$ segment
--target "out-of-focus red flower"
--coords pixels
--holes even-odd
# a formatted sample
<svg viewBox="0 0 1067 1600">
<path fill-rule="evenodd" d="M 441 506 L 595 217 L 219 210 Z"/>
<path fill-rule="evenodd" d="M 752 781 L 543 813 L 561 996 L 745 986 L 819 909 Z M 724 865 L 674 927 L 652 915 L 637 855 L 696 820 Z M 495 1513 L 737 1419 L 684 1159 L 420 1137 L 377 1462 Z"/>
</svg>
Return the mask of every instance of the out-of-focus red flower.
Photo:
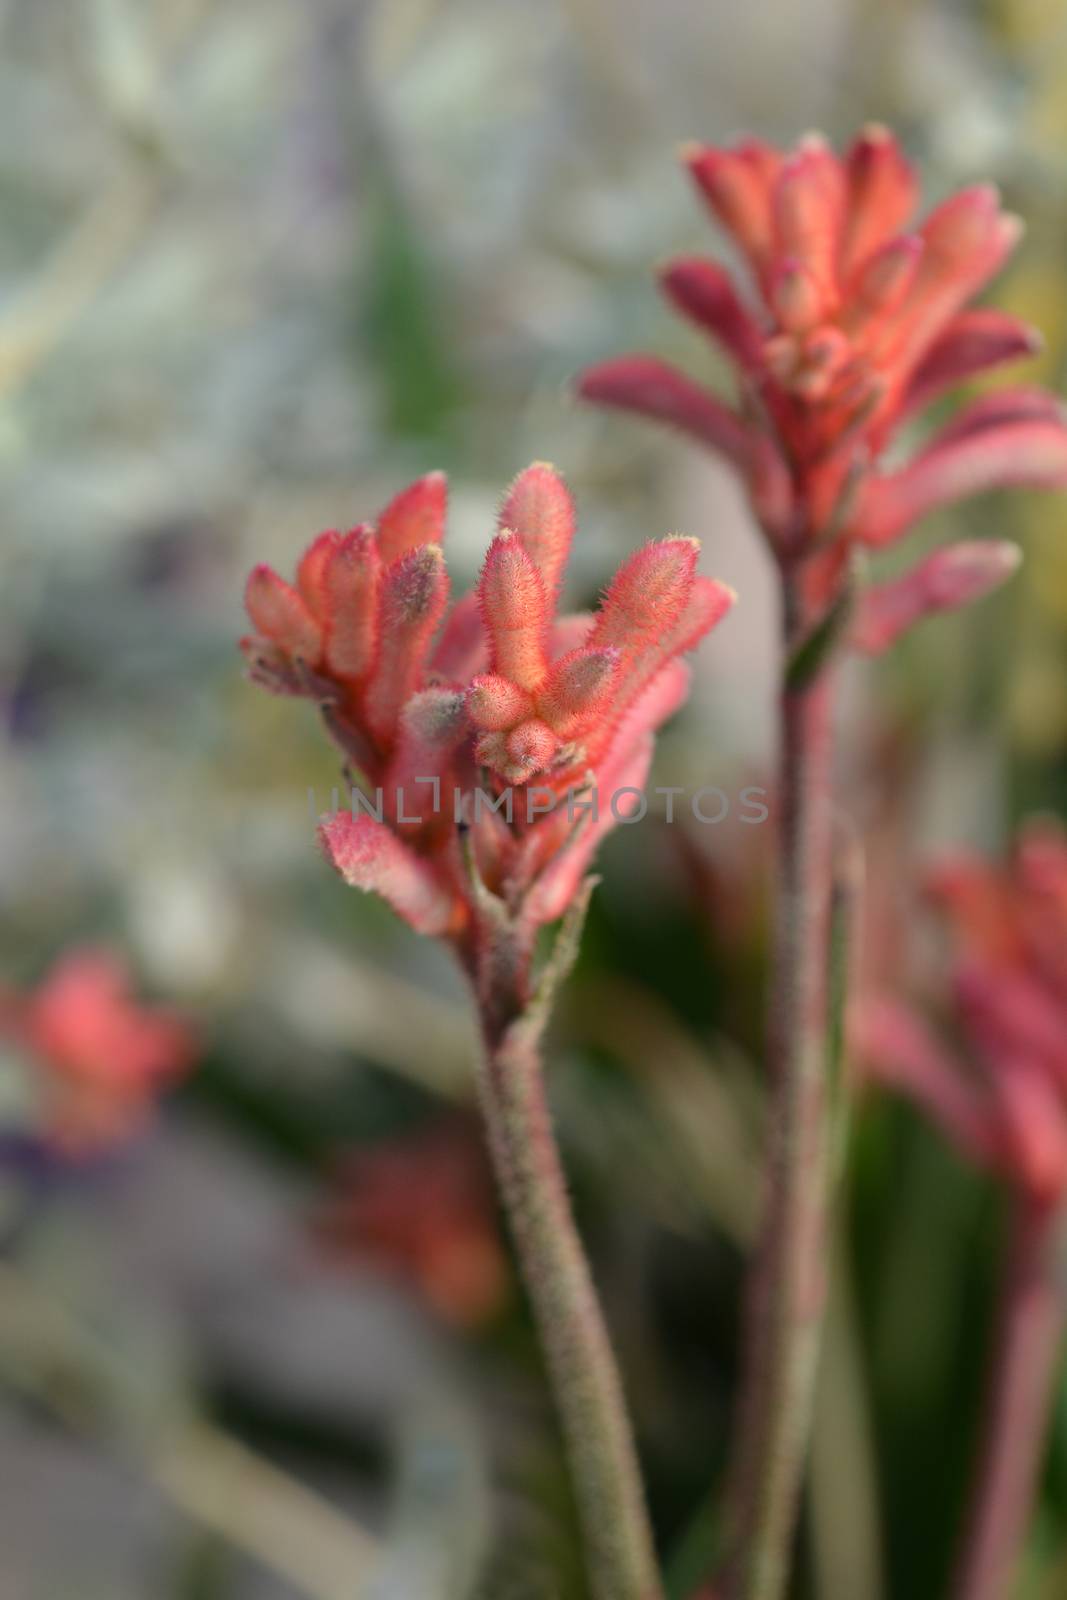
<svg viewBox="0 0 1067 1600">
<path fill-rule="evenodd" d="M 380 895 L 422 933 L 462 937 L 473 921 L 471 879 L 461 851 L 457 820 L 460 810 L 482 881 L 535 926 L 562 915 L 580 883 L 600 838 L 634 807 L 650 763 L 654 732 L 685 700 L 689 675 L 678 659 L 719 621 L 735 600 L 731 589 L 696 573 L 697 543 L 681 537 L 649 543 L 622 565 L 595 615 L 557 615 L 559 590 L 574 530 L 574 508 L 566 486 L 550 466 L 538 462 L 519 475 L 505 498 L 476 590 L 451 607 L 442 548 L 446 509 L 445 477 L 435 472 L 411 485 L 371 524 L 318 536 L 305 553 L 292 586 L 265 565 L 252 571 L 245 600 L 257 634 L 241 642 L 256 680 L 271 690 L 316 698 L 369 803 L 332 816 L 319 830 L 327 855 L 347 882 Z"/>
<path fill-rule="evenodd" d="M 161 1090 L 189 1070 L 196 1051 L 190 1030 L 170 1012 L 141 1004 L 133 997 L 126 965 L 112 952 L 88 946 L 65 954 L 36 988 L 27 995 L 7 994 L 0 1015 L 0 1027 L 32 1063 L 45 1138 L 58 1147 L 78 1155 L 123 1141 L 143 1124 Z"/>
<path fill-rule="evenodd" d="M 905 1089 L 929 1108 L 969 1156 L 1007 1177 L 1039 1204 L 1059 1205 L 1067 1195 L 1067 838 L 1059 824 L 1042 819 L 1023 828 L 1011 860 L 999 867 L 971 855 L 945 861 L 927 877 L 927 895 L 945 919 L 951 939 L 951 956 L 941 1003 L 957 1042 L 951 1046 L 914 1006 L 895 997 L 867 995 L 856 1008 L 853 1037 L 860 1057 L 878 1078 Z"/>
<path fill-rule="evenodd" d="M 724 267 L 702 256 L 674 259 L 662 270 L 661 285 L 671 305 L 720 347 L 737 371 L 740 403 L 732 408 L 678 370 L 650 355 L 627 356 L 590 368 L 579 381 L 585 398 L 668 422 L 730 461 L 741 474 L 763 530 L 782 564 L 800 564 L 813 610 L 834 602 L 854 546 L 882 547 L 899 538 L 930 510 L 997 485 L 1067 485 L 1067 433 L 1058 400 L 1037 388 L 1006 388 L 974 400 L 903 465 L 885 465 L 884 453 L 901 425 L 954 386 L 1039 348 L 1036 332 L 1003 312 L 969 304 L 1005 261 L 1021 234 L 1020 220 L 1002 211 L 996 189 L 982 184 L 953 195 L 917 223 L 918 179 L 889 130 L 871 125 L 841 158 L 816 134 L 784 152 L 750 137 L 729 148 L 689 145 L 683 157 L 700 193 L 740 251 L 750 271 L 752 294 L 741 293 Z M 923 576 L 911 575 L 902 594 L 862 601 L 853 643 L 867 652 L 879 651 L 922 614 L 966 603 L 1010 574 L 1011 546 L 962 546 Z"/>
<path fill-rule="evenodd" d="M 315 1221 L 315 1232 L 333 1254 L 355 1261 L 369 1261 L 392 1271 L 413 1285 L 440 1316 L 464 1329 L 482 1325 L 499 1313 L 511 1290 L 510 1270 L 497 1225 L 490 1175 L 478 1141 L 459 1128 L 447 1127 L 352 1154 L 339 1167 L 331 1195 Z"/>
</svg>

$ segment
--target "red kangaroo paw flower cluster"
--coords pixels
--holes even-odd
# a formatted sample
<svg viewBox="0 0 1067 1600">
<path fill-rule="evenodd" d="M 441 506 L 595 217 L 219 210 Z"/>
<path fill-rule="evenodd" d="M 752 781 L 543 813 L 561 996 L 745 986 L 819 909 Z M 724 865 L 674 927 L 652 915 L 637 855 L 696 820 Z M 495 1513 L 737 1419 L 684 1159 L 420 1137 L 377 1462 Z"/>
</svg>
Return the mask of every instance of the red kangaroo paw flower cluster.
<svg viewBox="0 0 1067 1600">
<path fill-rule="evenodd" d="M 445 1126 L 353 1154 L 339 1166 L 329 1197 L 314 1221 L 314 1232 L 332 1254 L 342 1259 L 375 1263 L 411 1284 L 444 1320 L 468 1329 L 482 1325 L 500 1311 L 511 1291 L 510 1272 L 497 1222 L 490 1174 L 479 1141 L 461 1127 Z"/>
<path fill-rule="evenodd" d="M 880 547 L 900 537 L 929 510 L 988 488 L 1012 484 L 1067 486 L 1067 427 L 1054 397 L 1029 388 L 1004 389 L 973 402 L 902 467 L 885 466 L 882 458 L 901 423 L 952 387 L 986 370 L 1033 353 L 1039 341 L 1031 328 L 996 310 L 970 308 L 969 301 L 998 271 L 1020 236 L 1020 221 L 1001 210 L 996 190 L 984 185 L 961 191 L 917 223 L 918 181 L 891 133 L 872 125 L 839 157 L 819 136 L 808 136 L 790 153 L 749 138 L 730 148 L 689 146 L 683 158 L 703 198 L 738 247 L 751 273 L 751 296 L 746 298 L 716 261 L 692 256 L 669 262 L 661 277 L 670 304 L 721 348 L 738 374 L 740 398 L 736 409 L 654 356 L 632 355 L 588 369 L 579 382 L 585 398 L 668 422 L 728 459 L 744 477 L 757 518 L 782 564 L 803 563 L 807 591 L 815 609 L 832 603 L 843 580 L 849 551 L 858 546 Z M 913 617 L 974 598 L 974 587 L 940 588 L 924 608 L 922 583 L 908 593 Z M 874 645 L 882 630 L 864 625 L 859 632 L 867 651 Z M 984 577 L 1007 576 L 995 561 Z"/>
<path fill-rule="evenodd" d="M 32 1066 L 35 1089 L 41 1105 L 41 1132 L 50 1143 L 75 1155 L 97 1150 L 122 1141 L 144 1124 L 159 1093 L 190 1069 L 196 1052 L 192 1035 L 184 1024 L 164 1009 L 143 1006 L 133 998 L 125 965 L 107 950 L 84 948 L 66 954 L 32 993 L 5 995 L 0 1014 L 0 1030 Z"/>
<path fill-rule="evenodd" d="M 552 467 L 538 462 L 519 475 L 506 496 L 475 593 L 448 608 L 448 581 L 441 547 L 446 513 L 446 480 L 434 473 L 405 489 L 372 525 L 322 534 L 308 547 L 292 586 L 265 565 L 254 569 L 245 598 L 257 635 L 241 641 L 255 679 L 270 690 L 318 699 L 328 727 L 359 777 L 364 802 L 323 822 L 321 836 L 328 856 L 347 882 L 381 894 L 415 929 L 460 937 L 471 922 L 473 884 L 456 829 L 461 818 L 483 883 L 533 924 L 554 919 L 567 908 L 601 836 L 626 814 L 647 775 L 654 731 L 685 699 L 688 675 L 677 659 L 717 623 L 733 603 L 733 591 L 696 573 L 697 544 L 680 537 L 650 544 L 622 565 L 595 615 L 557 616 L 557 600 L 575 526 L 572 497 Z"/>
<path fill-rule="evenodd" d="M 945 988 L 947 1020 L 957 1040 L 954 1047 L 911 1006 L 891 996 L 866 997 L 856 1009 L 855 1038 L 862 1058 L 876 1077 L 905 1089 L 926 1106 L 970 1157 L 1005 1176 L 1039 1205 L 1059 1205 L 1067 1195 L 1067 837 L 1057 823 L 1034 820 L 1021 832 L 1011 861 L 1001 867 L 967 855 L 946 862 L 927 877 L 927 896 L 947 922 L 953 948 Z"/>
</svg>

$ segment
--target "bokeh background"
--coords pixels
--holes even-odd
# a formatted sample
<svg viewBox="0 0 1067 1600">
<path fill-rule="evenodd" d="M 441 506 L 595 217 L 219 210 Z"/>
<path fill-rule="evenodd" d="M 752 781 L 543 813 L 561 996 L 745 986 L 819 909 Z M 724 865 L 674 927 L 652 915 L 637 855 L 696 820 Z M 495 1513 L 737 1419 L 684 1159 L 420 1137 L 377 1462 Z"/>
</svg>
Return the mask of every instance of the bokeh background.
<svg viewBox="0 0 1067 1600">
<path fill-rule="evenodd" d="M 1067 345 L 1067 16 L 1056 0 L 816 0 L 723 5 L 617 0 L 3 0 L 0 4 L 0 713 L 0 975 L 30 990 L 69 947 L 102 941 L 125 953 L 142 992 L 182 1010 L 199 1038 L 200 1062 L 147 1133 L 105 1160 L 0 1184 L 0 1593 L 4 1600 L 580 1600 L 573 1522 L 537 1352 L 484 1176 L 471 1109 L 471 1027 L 447 957 L 333 878 L 314 849 L 307 790 L 323 808 L 336 772 L 309 705 L 269 700 L 244 681 L 237 652 L 244 573 L 258 559 L 287 571 L 313 532 L 370 516 L 412 476 L 443 466 L 451 479 L 450 564 L 456 584 L 474 577 L 503 485 L 532 458 L 551 458 L 571 482 L 581 512 L 570 597 L 584 603 L 635 543 L 679 528 L 703 539 L 705 569 L 736 584 L 743 603 L 699 659 L 694 700 L 660 744 L 657 782 L 739 789 L 767 781 L 775 655 L 772 582 L 732 481 L 709 459 L 636 423 L 576 408 L 567 383 L 588 360 L 645 347 L 695 370 L 712 359 L 660 303 L 650 270 L 671 251 L 720 248 L 673 159 L 677 141 L 751 131 L 789 141 L 815 125 L 840 141 L 869 119 L 892 122 L 923 169 L 930 197 L 984 177 L 999 182 L 1029 234 L 994 298 L 1042 326 L 1048 346 L 1028 375 L 1062 389 Z M 553 1036 L 552 1088 L 576 1203 L 621 1352 L 674 1594 L 684 1595 L 711 1544 L 736 1371 L 741 1266 L 752 1224 L 761 1110 L 759 997 L 765 949 L 767 829 L 738 824 L 641 825 L 611 840 L 582 958 Z M 865 1096 L 850 1165 L 796 1594 L 816 1600 L 932 1600 L 942 1592 L 972 1448 L 1002 1202 L 908 1106 Z M 1002 598 L 920 631 L 886 663 L 851 674 L 845 737 L 849 817 L 869 842 L 870 962 L 904 963 L 918 940 L 908 872 L 949 839 L 996 848 L 1023 811 L 1067 806 L 1067 506 L 1015 493 L 952 513 L 953 524 L 1022 541 L 1025 571 Z M 1028 1563 L 1025 1600 L 1067 1595 L 1067 1384 L 1063 1389 Z M 0 1102 L 14 1104 L 16 1064 L 0 1056 Z"/>
</svg>

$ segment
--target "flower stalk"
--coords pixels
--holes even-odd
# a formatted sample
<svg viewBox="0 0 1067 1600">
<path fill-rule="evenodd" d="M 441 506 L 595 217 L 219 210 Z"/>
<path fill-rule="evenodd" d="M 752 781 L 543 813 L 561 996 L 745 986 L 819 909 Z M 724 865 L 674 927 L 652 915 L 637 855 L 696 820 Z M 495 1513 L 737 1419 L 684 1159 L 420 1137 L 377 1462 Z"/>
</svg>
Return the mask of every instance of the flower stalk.
<svg viewBox="0 0 1067 1600">
<path fill-rule="evenodd" d="M 381 895 L 416 931 L 448 942 L 473 985 L 483 1042 L 480 1093 L 496 1173 L 546 1357 L 583 1527 L 591 1592 L 597 1600 L 659 1600 L 662 1594 L 635 1449 L 613 1353 L 568 1201 L 543 1083 L 540 1040 L 556 989 L 573 962 L 592 884 L 588 869 L 601 838 L 635 809 L 650 767 L 656 730 L 685 700 L 690 676 L 681 658 L 727 615 L 737 596 L 727 586 L 697 573 L 698 543 L 681 535 L 648 544 L 621 564 L 594 614 L 560 615 L 557 604 L 576 519 L 570 493 L 551 465 L 534 462 L 508 488 L 475 591 L 451 605 L 443 541 L 448 493 L 441 473 L 427 474 L 391 501 L 373 523 L 323 533 L 305 550 L 292 585 L 264 564 L 251 573 L 245 600 L 255 632 L 242 642 L 254 680 L 273 692 L 314 699 L 357 784 L 350 807 L 321 820 L 318 836 L 327 856 L 347 884 Z M 534 981 L 533 956 L 538 929 L 559 921 L 554 953 Z"/>
<path fill-rule="evenodd" d="M 581 1520 L 591 1592 L 599 1600 L 658 1600 L 662 1593 L 635 1447 L 615 1358 L 569 1202 L 545 1087 L 539 1044 L 555 991 L 575 959 L 593 880 L 584 882 L 561 928 L 553 955 L 531 994 L 529 929 L 484 890 L 480 896 L 482 915 L 491 925 L 476 946 L 480 953 L 469 966 L 478 1001 L 483 1047 L 479 1078 L 479 1095 L 498 1184 L 546 1359 Z"/>
<path fill-rule="evenodd" d="M 603 361 L 582 373 L 578 392 L 590 402 L 667 424 L 727 463 L 740 480 L 780 575 L 788 659 L 782 701 L 777 929 L 768 1037 L 772 1105 L 767 1208 L 749 1303 L 749 1338 L 732 1488 L 733 1539 L 726 1591 L 731 1600 L 778 1600 L 786 1585 L 793 1519 L 809 1427 L 822 1305 L 831 1146 L 833 1055 L 827 1020 L 831 878 L 831 662 L 844 651 L 878 656 L 923 619 L 970 604 L 1008 579 L 1019 558 L 1010 544 L 964 541 L 933 553 L 890 581 L 861 582 L 863 560 L 895 544 L 931 511 L 1000 485 L 1067 485 L 1067 421 L 1056 398 L 1028 385 L 997 389 L 967 403 L 901 466 L 888 450 L 899 431 L 934 400 L 978 374 L 1034 353 L 1038 337 L 1015 317 L 970 303 L 1008 259 L 1022 231 L 990 185 L 964 189 L 918 219 L 919 178 L 888 128 L 869 124 L 840 156 L 818 135 L 807 135 L 790 151 L 747 137 L 728 147 L 686 145 L 680 154 L 701 197 L 745 261 L 745 285 L 715 260 L 689 255 L 667 263 L 659 281 L 669 304 L 728 358 L 736 377 L 732 402 L 655 356 L 639 352 Z"/>
<path fill-rule="evenodd" d="M 1057 1275 L 1054 1246 L 1061 1213 L 1021 1196 L 1016 1200 L 999 1312 L 981 1457 L 953 1594 L 960 1600 L 995 1600 L 1007 1593 L 1029 1519 L 1047 1431 L 1056 1364 L 1061 1349 L 1067 1308 Z"/>
<path fill-rule="evenodd" d="M 825 1294 L 827 1217 L 832 1149 L 828 1084 L 830 935 L 832 881 L 832 664 L 814 660 L 803 682 L 790 673 L 803 637 L 802 610 L 796 585 L 787 579 L 784 589 L 785 676 L 780 701 L 779 799 L 775 944 L 766 1038 L 772 1100 L 771 1135 L 764 1217 L 750 1292 L 744 1374 L 732 1486 L 732 1545 L 726 1593 L 737 1600 L 773 1600 L 785 1590 L 796 1504 L 809 1433 Z"/>
</svg>

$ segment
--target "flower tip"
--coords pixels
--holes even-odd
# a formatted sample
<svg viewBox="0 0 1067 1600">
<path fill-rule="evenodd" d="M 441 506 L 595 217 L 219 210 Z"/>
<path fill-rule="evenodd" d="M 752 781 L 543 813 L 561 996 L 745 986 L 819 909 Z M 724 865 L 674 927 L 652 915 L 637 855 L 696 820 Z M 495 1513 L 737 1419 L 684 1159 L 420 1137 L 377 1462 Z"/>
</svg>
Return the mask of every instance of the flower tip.
<svg viewBox="0 0 1067 1600">
<path fill-rule="evenodd" d="M 883 144 L 895 142 L 895 136 L 890 128 L 886 124 L 876 121 L 869 121 L 863 125 L 860 137 L 869 144 Z"/>
<path fill-rule="evenodd" d="M 389 502 L 378 518 L 377 530 L 378 544 L 382 560 L 387 565 L 421 546 L 438 543 L 443 539 L 447 514 L 448 487 L 446 474 L 439 469 L 430 472 L 412 482 Z"/>
<path fill-rule="evenodd" d="M 1024 554 L 1022 547 L 1012 541 L 990 541 L 991 552 L 990 557 L 990 568 L 997 567 L 1006 579 L 1019 570 L 1023 562 Z"/>
<path fill-rule="evenodd" d="M 824 155 L 830 148 L 828 141 L 820 130 L 806 130 L 797 143 L 797 153 Z"/>
<path fill-rule="evenodd" d="M 439 593 L 445 576 L 445 558 L 442 546 L 435 544 L 426 544 L 417 547 L 399 559 L 391 571 L 394 576 L 391 584 L 399 615 L 408 620 L 415 620 L 430 612 Z"/>
</svg>

